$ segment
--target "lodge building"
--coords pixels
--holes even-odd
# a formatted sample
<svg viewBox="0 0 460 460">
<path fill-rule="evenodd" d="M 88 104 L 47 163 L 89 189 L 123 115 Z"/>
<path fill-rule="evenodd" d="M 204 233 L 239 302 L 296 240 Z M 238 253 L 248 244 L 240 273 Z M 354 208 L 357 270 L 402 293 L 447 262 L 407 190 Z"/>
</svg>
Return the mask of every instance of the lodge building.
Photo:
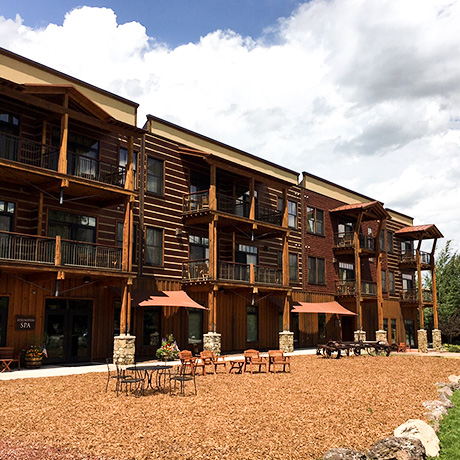
<svg viewBox="0 0 460 460">
<path fill-rule="evenodd" d="M 412 218 L 384 207 L 380 202 L 307 173 L 300 174 L 149 114 L 143 129 L 137 127 L 137 104 L 0 48 L 0 346 L 12 346 L 18 351 L 33 343 L 46 344 L 49 363 L 84 362 L 113 356 L 126 360 L 153 357 L 162 337 L 172 332 L 183 350 L 209 348 L 221 353 L 251 349 L 309 347 L 327 339 L 384 339 L 394 343 L 405 342 L 426 350 L 427 338 L 423 320 L 424 308 L 434 310 L 433 346 L 440 346 L 435 292 L 422 289 L 423 270 L 435 277 L 434 253 L 437 239 L 443 237 L 435 225 L 413 226 Z M 429 253 L 421 250 L 425 240 L 433 242 Z"/>
</svg>

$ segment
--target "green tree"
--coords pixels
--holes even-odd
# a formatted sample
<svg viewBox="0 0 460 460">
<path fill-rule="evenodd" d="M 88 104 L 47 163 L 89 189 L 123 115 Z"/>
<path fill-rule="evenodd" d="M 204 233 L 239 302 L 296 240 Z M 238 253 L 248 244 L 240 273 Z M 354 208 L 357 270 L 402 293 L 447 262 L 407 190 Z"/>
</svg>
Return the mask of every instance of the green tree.
<svg viewBox="0 0 460 460">
<path fill-rule="evenodd" d="M 440 328 L 444 335 L 449 336 L 449 342 L 460 336 L 460 256 L 456 251 L 452 251 L 451 242 L 449 239 L 443 249 L 441 249 L 436 259 L 436 282 L 438 305 L 438 313 Z M 426 314 L 426 320 L 425 324 L 432 324 L 432 314 Z M 425 284 L 431 288 L 432 284 L 431 276 L 425 279 Z"/>
</svg>

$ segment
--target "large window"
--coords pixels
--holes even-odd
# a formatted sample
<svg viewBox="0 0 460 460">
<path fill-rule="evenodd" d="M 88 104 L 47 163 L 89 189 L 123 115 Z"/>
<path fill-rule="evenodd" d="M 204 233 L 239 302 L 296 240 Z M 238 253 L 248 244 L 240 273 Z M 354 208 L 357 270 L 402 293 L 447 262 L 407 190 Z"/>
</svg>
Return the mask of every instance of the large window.
<svg viewBox="0 0 460 460">
<path fill-rule="evenodd" d="M 258 249 L 256 246 L 252 246 L 239 244 L 237 247 L 235 255 L 235 259 L 237 263 L 247 264 L 251 264 L 258 265 Z"/>
<path fill-rule="evenodd" d="M 202 343 L 203 325 L 203 314 L 202 310 L 194 309 L 188 309 L 189 313 L 188 341 L 189 344 L 197 344 Z"/>
<path fill-rule="evenodd" d="M 259 324 L 258 313 L 258 307 L 253 305 L 247 305 L 247 342 L 258 342 L 258 328 Z"/>
<path fill-rule="evenodd" d="M 324 211 L 315 208 L 307 207 L 307 232 L 319 235 L 324 235 Z"/>
<path fill-rule="evenodd" d="M 19 119 L 15 116 L 11 114 L 7 113 L 0 113 L 0 157 L 11 160 L 17 160 L 18 144 L 18 139 L 11 136 L 19 136 Z"/>
<path fill-rule="evenodd" d="M 63 239 L 77 241 L 96 243 L 96 218 L 88 216 L 75 214 L 54 210 L 50 210 L 48 217 L 48 236 L 54 237 L 58 235 Z"/>
<path fill-rule="evenodd" d="M 14 222 L 15 208 L 15 204 L 11 202 L 0 201 L 0 231 L 10 232 L 14 230 Z"/>
<path fill-rule="evenodd" d="M 289 280 L 294 282 L 298 281 L 298 254 L 296 253 L 289 253 Z"/>
<path fill-rule="evenodd" d="M 128 150 L 126 148 L 120 147 L 119 152 L 119 165 L 123 172 L 121 180 L 121 185 L 125 185 L 126 175 L 126 171 L 125 169 L 127 165 L 128 154 Z M 133 166 L 134 184 L 134 188 L 137 188 L 137 175 L 138 165 L 137 167 L 138 161 L 138 153 L 134 151 L 133 158 Z"/>
<path fill-rule="evenodd" d="M 389 276 L 388 281 L 389 287 L 389 291 L 390 293 L 394 293 L 395 291 L 395 272 L 393 271 L 389 271 L 388 274 Z"/>
<path fill-rule="evenodd" d="M 312 257 L 308 257 L 308 274 L 309 284 L 325 284 L 325 259 L 321 258 Z"/>
<path fill-rule="evenodd" d="M 147 157 L 147 191 L 151 192 L 158 195 L 163 195 L 164 177 L 164 161 L 151 157 Z"/>
<path fill-rule="evenodd" d="M 297 204 L 296 202 L 288 201 L 288 226 L 292 228 L 297 228 Z"/>
<path fill-rule="evenodd" d="M 158 266 L 162 265 L 163 261 L 163 230 L 151 227 L 147 227 L 146 230 L 145 258 L 145 265 Z"/>
<path fill-rule="evenodd" d="M 387 291 L 387 271 L 385 270 L 381 270 L 381 276 L 382 292 L 386 293 Z"/>
<path fill-rule="evenodd" d="M 355 277 L 354 268 L 354 264 L 347 263 L 343 262 L 339 262 L 339 279 L 342 281 L 354 281 Z"/>
<path fill-rule="evenodd" d="M 383 229 L 380 233 L 379 240 L 380 251 L 383 252 L 387 251 L 386 250 L 385 243 L 385 232 Z"/>
<path fill-rule="evenodd" d="M 193 235 L 189 235 L 189 245 L 190 249 L 189 260 L 205 260 L 209 258 L 209 239 L 206 237 L 202 237 Z"/>
<path fill-rule="evenodd" d="M 387 252 L 391 254 L 393 253 L 393 232 L 388 231 L 387 234 Z"/>
</svg>

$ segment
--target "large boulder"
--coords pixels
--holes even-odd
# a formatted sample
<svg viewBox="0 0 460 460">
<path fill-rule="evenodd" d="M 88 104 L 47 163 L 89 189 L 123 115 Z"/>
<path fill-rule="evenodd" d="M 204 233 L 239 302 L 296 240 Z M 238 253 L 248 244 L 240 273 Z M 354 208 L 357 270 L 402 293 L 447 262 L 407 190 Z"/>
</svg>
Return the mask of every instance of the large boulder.
<svg viewBox="0 0 460 460">
<path fill-rule="evenodd" d="M 400 437 L 389 437 L 378 441 L 371 447 L 368 454 L 369 458 L 375 460 L 426 460 L 426 452 L 422 443 L 419 439 L 407 437 L 408 438 Z"/>
<path fill-rule="evenodd" d="M 367 460 L 367 456 L 362 452 L 350 449 L 338 448 L 335 449 L 331 449 L 324 454 L 321 460 Z"/>
<path fill-rule="evenodd" d="M 427 455 L 433 457 L 438 456 L 440 448 L 439 445 L 439 440 L 433 428 L 425 422 L 421 420 L 408 420 L 407 422 L 401 425 L 394 430 L 394 434 L 396 437 L 413 438 L 420 440 L 424 447 Z"/>
</svg>

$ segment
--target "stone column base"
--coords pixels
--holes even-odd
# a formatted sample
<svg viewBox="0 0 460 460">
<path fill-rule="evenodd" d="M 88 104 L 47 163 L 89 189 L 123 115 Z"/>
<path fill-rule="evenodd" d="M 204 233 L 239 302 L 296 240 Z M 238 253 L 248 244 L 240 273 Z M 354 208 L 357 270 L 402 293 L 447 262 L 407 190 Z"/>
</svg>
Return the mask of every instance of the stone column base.
<svg viewBox="0 0 460 460">
<path fill-rule="evenodd" d="M 377 331 L 376 332 L 376 340 L 379 341 L 388 342 L 387 332 L 384 330 L 379 330 Z"/>
<path fill-rule="evenodd" d="M 366 331 L 360 330 L 356 330 L 358 331 L 354 331 L 354 341 L 357 342 L 362 341 L 366 341 Z"/>
<path fill-rule="evenodd" d="M 426 330 L 419 330 L 417 331 L 418 343 L 418 348 L 419 352 L 423 353 L 427 353 L 428 351 L 427 332 Z"/>
<path fill-rule="evenodd" d="M 135 363 L 135 341 L 136 337 L 129 335 L 122 335 L 114 337 L 113 362 L 122 365 L 130 365 Z"/>
<path fill-rule="evenodd" d="M 433 329 L 432 332 L 432 336 L 433 346 L 434 350 L 439 351 L 443 350 L 442 349 L 442 337 L 441 330 L 437 329 Z"/>
<path fill-rule="evenodd" d="M 285 353 L 292 353 L 294 350 L 294 333 L 289 331 L 283 331 L 279 333 L 279 349 L 283 351 Z"/>
<path fill-rule="evenodd" d="M 212 332 L 208 332 L 208 333 L 203 335 L 203 349 L 205 350 L 212 351 L 215 355 L 216 356 L 220 356 L 221 354 L 221 334 Z"/>
</svg>

